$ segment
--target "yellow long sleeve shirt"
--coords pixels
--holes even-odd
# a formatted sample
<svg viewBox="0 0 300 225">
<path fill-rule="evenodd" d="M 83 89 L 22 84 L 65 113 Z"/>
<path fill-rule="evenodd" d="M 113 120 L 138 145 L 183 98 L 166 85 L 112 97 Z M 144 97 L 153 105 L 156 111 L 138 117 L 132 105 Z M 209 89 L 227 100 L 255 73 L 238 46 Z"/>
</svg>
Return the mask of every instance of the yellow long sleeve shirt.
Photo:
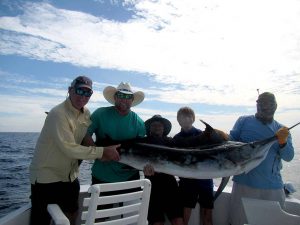
<svg viewBox="0 0 300 225">
<path fill-rule="evenodd" d="M 73 107 L 69 98 L 52 109 L 47 116 L 36 145 L 34 155 L 29 169 L 30 171 L 30 180 L 32 184 L 37 183 L 67 182 L 74 181 L 78 176 L 78 159 L 92 159 L 101 158 L 103 154 L 103 148 L 101 147 L 89 146 L 91 147 L 82 146 L 81 143 L 86 133 L 88 127 L 91 123 L 89 110 L 85 108 L 81 111 Z"/>
</svg>

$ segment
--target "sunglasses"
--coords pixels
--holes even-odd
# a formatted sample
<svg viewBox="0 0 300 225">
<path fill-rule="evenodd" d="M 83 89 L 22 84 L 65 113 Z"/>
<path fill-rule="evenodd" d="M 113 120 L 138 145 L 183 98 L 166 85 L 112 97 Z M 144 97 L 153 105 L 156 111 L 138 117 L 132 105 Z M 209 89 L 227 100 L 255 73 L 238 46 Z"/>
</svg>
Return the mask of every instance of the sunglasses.
<svg viewBox="0 0 300 225">
<path fill-rule="evenodd" d="M 89 89 L 77 88 L 76 87 L 75 92 L 76 94 L 80 96 L 91 97 L 91 96 L 93 93 L 93 91 Z"/>
<path fill-rule="evenodd" d="M 121 92 L 117 92 L 116 95 L 117 98 L 122 99 L 133 99 L 133 94 L 126 94 Z"/>
</svg>

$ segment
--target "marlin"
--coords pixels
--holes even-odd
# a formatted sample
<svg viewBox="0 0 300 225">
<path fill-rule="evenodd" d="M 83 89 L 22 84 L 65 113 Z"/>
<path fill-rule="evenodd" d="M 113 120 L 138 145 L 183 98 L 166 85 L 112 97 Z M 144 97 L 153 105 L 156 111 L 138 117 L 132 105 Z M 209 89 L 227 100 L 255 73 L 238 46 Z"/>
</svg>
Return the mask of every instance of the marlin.
<svg viewBox="0 0 300 225">
<path fill-rule="evenodd" d="M 226 185 L 230 177 L 239 174 L 248 172 L 259 165 L 265 158 L 269 149 L 277 140 L 275 136 L 259 141 L 247 143 L 232 141 L 220 141 L 220 137 L 216 134 L 211 126 L 203 121 L 207 128 L 219 143 L 208 145 L 203 145 L 191 148 L 176 148 L 144 143 L 138 143 L 138 141 L 128 148 L 120 148 L 120 162 L 133 167 L 139 170 L 142 170 L 146 164 L 150 164 L 154 167 L 155 171 L 181 177 L 197 179 L 223 178 L 215 198 L 216 199 Z M 300 122 L 289 128 L 289 130 L 300 124 Z"/>
</svg>

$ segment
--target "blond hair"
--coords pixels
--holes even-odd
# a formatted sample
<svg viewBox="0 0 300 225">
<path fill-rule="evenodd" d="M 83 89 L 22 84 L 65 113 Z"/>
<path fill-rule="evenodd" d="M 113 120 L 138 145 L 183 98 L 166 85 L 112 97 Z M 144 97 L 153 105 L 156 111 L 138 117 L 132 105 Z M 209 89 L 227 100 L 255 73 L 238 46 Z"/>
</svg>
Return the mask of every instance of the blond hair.
<svg viewBox="0 0 300 225">
<path fill-rule="evenodd" d="M 193 121 L 195 121 L 195 115 L 194 110 L 189 107 L 185 106 L 187 107 L 181 107 L 177 112 L 177 121 L 179 117 L 180 116 L 182 115 L 187 116 L 191 116 L 193 117 Z"/>
</svg>

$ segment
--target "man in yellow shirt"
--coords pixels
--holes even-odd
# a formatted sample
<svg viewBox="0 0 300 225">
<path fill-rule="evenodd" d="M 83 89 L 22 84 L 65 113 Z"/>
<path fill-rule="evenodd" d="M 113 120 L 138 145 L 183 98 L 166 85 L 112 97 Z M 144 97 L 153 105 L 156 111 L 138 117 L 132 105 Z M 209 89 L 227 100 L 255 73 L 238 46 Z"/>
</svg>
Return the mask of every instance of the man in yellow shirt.
<svg viewBox="0 0 300 225">
<path fill-rule="evenodd" d="M 116 149 L 118 146 L 101 147 L 91 146 L 88 147 L 81 145 L 83 139 L 91 122 L 89 110 L 85 106 L 93 93 L 92 88 L 92 82 L 88 77 L 80 76 L 73 80 L 68 90 L 69 97 L 63 102 L 52 109 L 48 114 L 37 142 L 33 158 L 30 167 L 31 197 L 32 208 L 31 225 L 48 225 L 50 222 L 50 217 L 47 212 L 47 205 L 54 203 L 58 204 L 70 219 L 71 224 L 75 222 L 78 208 L 79 185 L 78 176 L 78 159 L 85 159 L 119 160 L 119 155 Z"/>
</svg>

